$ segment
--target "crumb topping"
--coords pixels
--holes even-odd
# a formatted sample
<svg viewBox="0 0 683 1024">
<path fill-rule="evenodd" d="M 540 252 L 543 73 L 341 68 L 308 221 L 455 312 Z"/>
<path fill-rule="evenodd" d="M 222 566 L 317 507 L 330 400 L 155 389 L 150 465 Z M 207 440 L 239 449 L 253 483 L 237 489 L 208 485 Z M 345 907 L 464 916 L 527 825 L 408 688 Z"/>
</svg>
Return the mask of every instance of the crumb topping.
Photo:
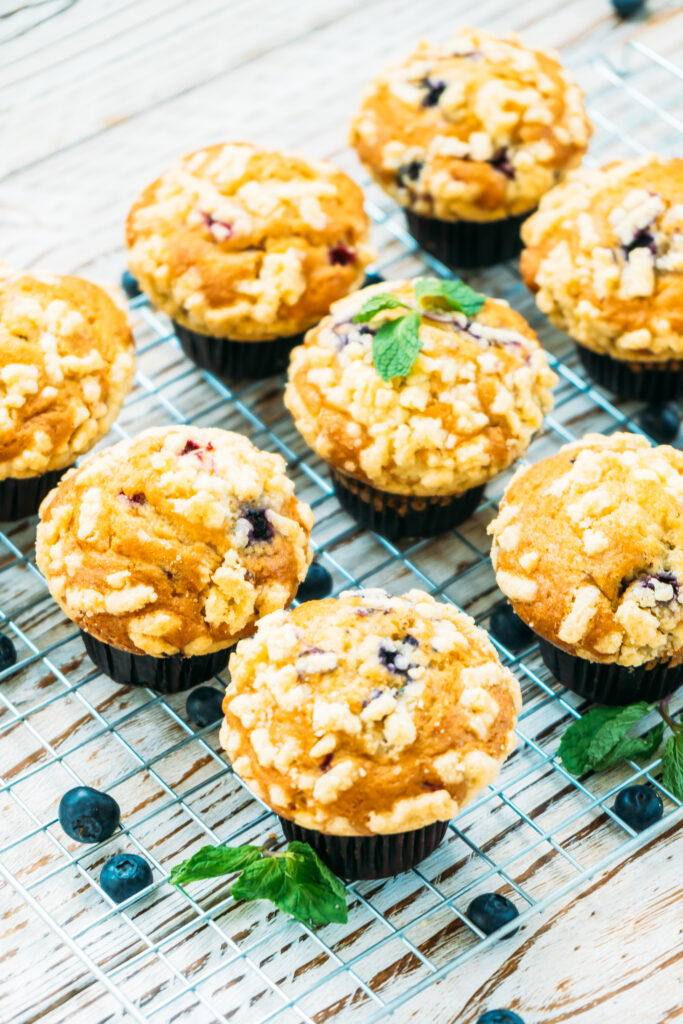
<svg viewBox="0 0 683 1024">
<path fill-rule="evenodd" d="M 683 656 L 683 524 L 680 511 L 683 500 L 683 454 L 668 445 L 651 448 L 644 437 L 619 432 L 609 437 L 593 434 L 562 448 L 556 455 L 519 472 L 508 487 L 497 518 L 488 527 L 494 538 L 492 553 L 498 583 L 524 621 L 552 643 L 584 658 L 630 666 Z"/>
<path fill-rule="evenodd" d="M 351 128 L 351 142 L 374 177 L 399 203 L 421 214 L 445 220 L 490 220 L 530 211 L 570 167 L 578 165 L 587 147 L 592 130 L 584 109 L 581 90 L 552 54 L 523 47 L 515 37 L 500 39 L 484 31 L 464 28 L 442 46 L 422 41 L 411 55 L 385 69 L 369 87 Z"/>
<path fill-rule="evenodd" d="M 318 455 L 347 474 L 389 492 L 422 495 L 454 494 L 482 483 L 512 463 L 526 450 L 534 433 L 541 428 L 544 414 L 552 408 L 551 388 L 556 381 L 533 331 L 522 317 L 499 300 L 489 299 L 473 320 L 456 311 L 422 310 L 419 332 L 422 348 L 408 376 L 385 382 L 373 366 L 372 341 L 380 322 L 404 314 L 406 309 L 384 311 L 365 325 L 352 320 L 371 295 L 389 291 L 415 307 L 414 281 L 376 284 L 335 304 L 330 315 L 306 335 L 305 343 L 292 351 L 285 401 L 301 434 Z"/>
<path fill-rule="evenodd" d="M 312 559 L 308 541 L 313 519 L 309 507 L 295 499 L 293 484 L 285 474 L 284 460 L 278 455 L 260 451 L 241 435 L 213 428 L 173 427 L 152 429 L 94 455 L 64 477 L 42 504 L 36 542 L 36 559 L 52 593 L 67 615 L 86 631 L 120 649 L 159 656 L 174 654 L 197 655 L 225 648 L 252 631 L 258 618 L 290 603 Z M 268 522 L 268 531 L 254 529 L 254 520 Z"/>
<path fill-rule="evenodd" d="M 396 597 L 381 590 L 342 593 L 339 598 L 312 602 L 262 618 L 253 637 L 240 643 L 230 662 L 231 682 L 225 697 L 221 741 L 239 775 L 279 814 L 307 827 L 335 834 L 393 833 L 450 818 L 497 776 L 504 759 L 515 747 L 514 729 L 521 702 L 519 683 L 501 664 L 486 634 L 467 616 L 417 589 Z"/>
</svg>

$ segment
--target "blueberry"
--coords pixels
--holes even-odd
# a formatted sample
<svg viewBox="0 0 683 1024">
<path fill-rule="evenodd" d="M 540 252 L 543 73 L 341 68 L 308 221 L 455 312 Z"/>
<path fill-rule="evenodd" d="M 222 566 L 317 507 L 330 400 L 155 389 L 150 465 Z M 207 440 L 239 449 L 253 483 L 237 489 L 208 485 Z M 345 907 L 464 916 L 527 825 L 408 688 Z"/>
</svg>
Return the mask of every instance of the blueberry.
<svg viewBox="0 0 683 1024">
<path fill-rule="evenodd" d="M 490 618 L 490 633 L 504 646 L 512 651 L 517 651 L 531 643 L 533 636 L 533 632 L 520 618 L 509 604 L 507 603 L 495 609 Z"/>
<path fill-rule="evenodd" d="M 303 602 L 313 600 L 319 600 L 329 596 L 333 588 L 333 580 L 329 571 L 322 565 L 315 561 L 311 565 L 304 580 L 299 586 L 296 597 L 299 602 Z"/>
<path fill-rule="evenodd" d="M 58 812 L 59 821 L 63 829 L 71 838 L 83 843 L 99 843 L 109 838 L 116 830 L 120 822 L 120 808 L 115 799 L 108 794 L 86 786 L 78 786 L 67 791 L 60 800 Z"/>
<path fill-rule="evenodd" d="M 0 671 L 7 669 L 16 663 L 17 657 L 16 650 L 13 642 L 11 638 L 4 634 L 0 633 Z"/>
<path fill-rule="evenodd" d="M 488 935 L 500 928 L 518 916 L 519 912 L 512 902 L 504 896 L 494 892 L 481 894 L 472 901 L 467 909 L 467 915 L 475 926 Z M 509 935 L 515 934 L 518 929 L 514 929 Z"/>
<path fill-rule="evenodd" d="M 366 287 L 384 282 L 386 279 L 382 275 L 375 273 L 366 274 L 362 287 Z"/>
<path fill-rule="evenodd" d="M 494 1009 L 486 1012 L 477 1019 L 476 1024 L 524 1024 L 523 1019 L 515 1013 L 506 1009 Z"/>
<path fill-rule="evenodd" d="M 612 4 L 618 16 L 626 19 L 641 9 L 644 5 L 645 0 L 612 0 Z"/>
<path fill-rule="evenodd" d="M 223 717 L 222 704 L 224 693 L 213 686 L 203 685 L 197 687 L 190 692 L 186 701 L 186 712 L 191 721 L 201 729 L 217 722 Z"/>
<path fill-rule="evenodd" d="M 647 228 L 640 228 L 634 235 L 630 243 L 623 246 L 624 253 L 627 255 L 634 250 L 640 248 L 647 248 L 653 255 L 657 255 L 657 244 L 653 233 Z"/>
<path fill-rule="evenodd" d="M 440 80 L 433 80 L 426 76 L 420 83 L 426 91 L 421 104 L 424 107 L 431 107 L 437 105 L 442 94 L 446 88 L 446 83 Z"/>
<path fill-rule="evenodd" d="M 416 159 L 409 162 L 410 163 L 400 165 L 396 172 L 397 183 L 402 187 L 408 187 L 408 182 L 415 181 L 420 177 L 424 164 L 422 161 Z"/>
<path fill-rule="evenodd" d="M 498 170 L 508 178 L 515 179 L 515 172 L 514 167 L 510 161 L 507 149 L 504 147 L 497 151 L 489 162 L 494 168 Z"/>
<path fill-rule="evenodd" d="M 261 542 L 268 542 L 273 538 L 275 531 L 267 516 L 267 510 L 264 508 L 246 508 L 241 513 L 241 517 L 247 520 L 250 526 L 247 543 L 249 545 Z"/>
<path fill-rule="evenodd" d="M 632 785 L 621 790 L 617 795 L 613 809 L 616 815 L 620 818 L 635 831 L 640 832 L 657 822 L 663 816 L 663 802 L 658 792 L 649 785 Z"/>
<path fill-rule="evenodd" d="M 132 299 L 141 293 L 140 287 L 136 278 L 126 269 L 123 273 L 121 279 L 121 285 L 126 295 Z"/>
<path fill-rule="evenodd" d="M 152 870 L 148 862 L 141 856 L 134 854 L 117 854 L 106 861 L 100 874 L 100 885 L 107 895 L 116 903 L 122 902 L 149 886 L 153 881 Z"/>
<path fill-rule="evenodd" d="M 639 423 L 642 429 L 658 443 L 662 444 L 675 442 L 680 428 L 680 417 L 674 406 L 667 404 L 649 404 L 639 414 Z"/>
</svg>

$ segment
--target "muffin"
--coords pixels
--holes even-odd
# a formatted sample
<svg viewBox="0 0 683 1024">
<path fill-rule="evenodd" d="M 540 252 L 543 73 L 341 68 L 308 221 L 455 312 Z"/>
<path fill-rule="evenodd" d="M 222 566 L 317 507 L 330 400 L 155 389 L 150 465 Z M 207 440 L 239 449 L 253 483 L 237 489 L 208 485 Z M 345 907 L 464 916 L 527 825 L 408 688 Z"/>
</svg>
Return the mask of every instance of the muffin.
<svg viewBox="0 0 683 1024">
<path fill-rule="evenodd" d="M 296 499 L 281 456 L 257 450 L 244 436 L 222 430 L 186 426 L 151 429 L 96 454 L 63 478 L 41 505 L 36 545 L 37 562 L 57 603 L 81 629 L 87 652 L 98 667 L 116 681 L 171 693 L 201 682 L 224 668 L 234 642 L 253 632 L 257 618 L 290 604 L 312 558 L 308 539 L 313 520 L 309 507 Z"/>
<path fill-rule="evenodd" d="M 594 433 L 561 448 L 557 454 L 518 472 L 507 489 L 497 517 L 488 528 L 493 537 L 492 557 L 498 584 L 524 622 L 537 633 L 544 662 L 560 682 L 590 700 L 603 704 L 624 705 L 640 700 L 657 701 L 675 690 L 683 678 L 683 516 L 683 454 L 670 446 L 650 447 L 644 437 L 618 432 L 608 438 Z"/>
<path fill-rule="evenodd" d="M 479 295 L 461 282 L 426 278 L 373 285 L 335 304 L 331 315 L 308 333 L 304 344 L 292 352 L 285 402 L 306 442 L 330 466 L 339 502 L 356 520 L 389 538 L 434 536 L 461 523 L 476 509 L 487 481 L 510 465 L 525 451 L 552 404 L 551 388 L 556 381 L 535 335 L 524 319 L 503 302 Z"/>
<path fill-rule="evenodd" d="M 501 664 L 491 642 L 470 617 L 418 590 L 394 597 L 381 590 L 370 590 L 307 603 L 263 618 L 253 638 L 240 642 L 230 661 L 231 683 L 224 699 L 225 718 L 219 735 L 238 775 L 279 816 L 286 838 L 308 842 L 336 874 L 349 878 L 379 878 L 407 870 L 432 852 L 444 836 L 448 820 L 496 778 L 506 757 L 515 747 L 514 727 L 522 704 L 519 683 Z"/>
<path fill-rule="evenodd" d="M 126 314 L 103 289 L 86 280 L 71 276 L 12 274 L 0 267 L 0 520 L 8 522 L 36 513 L 43 497 L 54 486 L 66 468 L 107 434 L 131 386 L 134 372 L 134 341 Z"/>
<path fill-rule="evenodd" d="M 130 269 L 154 304 L 171 318 L 184 352 L 201 367 L 223 378 L 262 377 L 285 369 L 290 348 L 300 339 L 301 333 L 321 319 L 333 302 L 359 286 L 373 254 L 369 244 L 369 226 L 360 189 L 346 174 L 329 164 L 264 149 L 244 142 L 211 146 L 181 158 L 145 190 L 133 205 L 127 224 Z"/>
<path fill-rule="evenodd" d="M 568 332 L 575 340 L 584 367 L 596 382 L 624 398 L 663 401 L 683 395 L 683 168 L 683 159 L 663 160 L 654 156 L 612 162 L 601 169 L 582 168 L 542 199 L 538 212 L 526 222 L 522 233 L 526 247 L 520 264 L 525 283 L 535 293 L 537 304 L 556 326 Z"/>
<path fill-rule="evenodd" d="M 491 265 L 515 256 L 521 249 L 519 226 L 545 193 L 583 158 L 592 130 L 584 109 L 581 91 L 554 55 L 522 46 L 516 38 L 501 39 L 480 30 L 464 28 L 442 46 L 422 41 L 410 56 L 384 70 L 371 84 L 351 127 L 351 143 L 376 182 L 405 208 L 409 227 L 419 244 L 450 266 L 475 267 Z"/>
</svg>

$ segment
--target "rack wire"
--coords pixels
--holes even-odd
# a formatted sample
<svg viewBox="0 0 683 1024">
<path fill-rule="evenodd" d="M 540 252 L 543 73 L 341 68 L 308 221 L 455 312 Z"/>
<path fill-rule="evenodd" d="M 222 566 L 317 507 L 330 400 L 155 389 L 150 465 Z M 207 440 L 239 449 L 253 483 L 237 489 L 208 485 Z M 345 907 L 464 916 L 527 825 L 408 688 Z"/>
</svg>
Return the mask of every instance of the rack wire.
<svg viewBox="0 0 683 1024">
<path fill-rule="evenodd" d="M 45 925 L 57 946 L 44 954 L 59 963 L 59 943 L 73 953 L 73 991 L 106 990 L 128 1019 L 146 1023 L 181 1019 L 196 1024 L 301 1024 L 331 1018 L 366 1024 L 385 1019 L 425 988 L 674 824 L 682 808 L 658 777 L 659 762 L 630 763 L 578 780 L 567 774 L 556 756 L 560 735 L 586 706 L 549 676 L 533 644 L 518 655 L 497 643 L 502 659 L 520 678 L 525 701 L 518 728 L 519 745 L 497 780 L 451 823 L 446 839 L 430 858 L 398 879 L 348 884 L 349 922 L 313 931 L 262 904 L 235 904 L 224 880 L 210 880 L 180 892 L 167 883 L 170 867 L 206 843 L 261 842 L 278 827 L 273 814 L 246 791 L 221 754 L 215 728 L 195 729 L 185 714 L 185 695 L 168 696 L 117 686 L 97 672 L 85 656 L 77 631 L 52 602 L 34 562 L 32 522 L 0 534 L 0 627 L 16 642 L 18 661 L 0 674 L 0 813 L 5 826 L 0 853 L 0 877 Z M 384 586 L 396 591 L 417 585 L 466 610 L 484 627 L 502 599 L 491 570 L 485 529 L 510 474 L 495 481 L 473 519 L 439 540 L 395 544 L 360 528 L 339 509 L 324 465 L 306 449 L 281 403 L 280 380 L 232 388 L 195 369 L 182 355 L 168 322 L 140 297 L 131 304 L 137 319 L 139 369 L 135 388 L 113 433 L 117 439 L 159 423 L 198 423 L 240 430 L 260 446 L 285 455 L 301 497 L 312 505 L 316 519 L 313 540 L 317 555 L 333 575 L 335 593 L 350 587 Z M 683 136 L 682 70 L 644 45 L 632 42 L 615 61 L 602 56 L 581 70 L 597 135 L 589 158 L 594 162 L 649 150 L 673 155 Z M 527 455 L 532 463 L 589 430 L 639 430 L 634 403 L 616 403 L 584 379 L 569 341 L 543 321 L 511 264 L 467 277 L 476 286 L 506 299 L 534 325 L 560 378 L 554 410 Z M 54 815 L 61 792 L 75 784 L 93 785 L 113 793 L 122 808 L 123 828 L 105 844 L 86 848 L 65 838 Z M 382 255 L 376 270 L 385 277 L 413 276 L 426 270 L 449 277 L 447 268 L 418 249 L 394 204 L 367 182 L 367 204 Z M 102 863 L 114 852 L 140 852 L 154 867 L 154 883 L 144 894 L 116 906 L 97 884 Z M 612 803 L 620 787 L 646 780 L 662 794 L 666 812 L 658 824 L 638 836 L 612 812 Z M 517 904 L 520 918 L 488 938 L 466 916 L 467 905 L 479 892 L 503 892 Z"/>
</svg>

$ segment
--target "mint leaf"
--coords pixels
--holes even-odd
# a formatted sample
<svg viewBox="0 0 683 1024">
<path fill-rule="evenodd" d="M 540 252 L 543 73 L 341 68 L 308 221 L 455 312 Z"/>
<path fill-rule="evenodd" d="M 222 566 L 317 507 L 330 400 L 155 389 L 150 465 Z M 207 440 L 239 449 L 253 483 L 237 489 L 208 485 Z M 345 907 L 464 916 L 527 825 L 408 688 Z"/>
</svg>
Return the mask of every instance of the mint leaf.
<svg viewBox="0 0 683 1024">
<path fill-rule="evenodd" d="M 662 754 L 662 780 L 665 787 L 680 800 L 683 800 L 683 733 L 677 732 L 669 737 Z"/>
<path fill-rule="evenodd" d="M 571 725 L 563 736 L 558 750 L 558 754 L 565 768 L 573 775 L 579 775 L 589 770 L 599 770 L 610 766 L 630 755 L 622 752 L 636 743 L 636 739 L 626 735 L 631 727 L 643 718 L 654 706 L 644 702 L 624 707 L 599 707 L 592 710 Z M 646 755 L 659 730 L 659 725 L 645 736 L 637 739 Z M 613 758 L 618 754 L 617 761 Z"/>
<path fill-rule="evenodd" d="M 396 376 L 407 377 L 422 346 L 418 333 L 420 322 L 420 315 L 415 311 L 404 316 L 382 324 L 373 338 L 372 351 L 373 364 L 380 377 L 387 382 Z"/>
<path fill-rule="evenodd" d="M 171 884 L 178 885 L 231 873 L 240 870 L 261 857 L 261 847 L 245 845 L 239 847 L 217 846 L 204 846 L 191 857 L 172 868 L 170 876 Z"/>
<path fill-rule="evenodd" d="M 661 722 L 644 735 L 635 737 L 627 736 L 623 737 L 601 761 L 595 765 L 596 770 L 603 770 L 619 763 L 624 760 L 635 759 L 652 759 L 661 745 L 665 728 L 665 723 Z"/>
<path fill-rule="evenodd" d="M 364 323 L 369 321 L 378 313 L 386 309 L 403 308 L 407 308 L 406 304 L 391 293 L 380 293 L 367 300 L 361 309 L 353 318 L 354 322 Z"/>
<path fill-rule="evenodd" d="M 414 291 L 417 298 L 424 307 L 429 306 L 456 310 L 469 317 L 476 315 L 482 308 L 486 300 L 485 296 L 475 291 L 459 279 L 451 280 L 432 278 L 423 278 L 415 282 Z"/>
</svg>

